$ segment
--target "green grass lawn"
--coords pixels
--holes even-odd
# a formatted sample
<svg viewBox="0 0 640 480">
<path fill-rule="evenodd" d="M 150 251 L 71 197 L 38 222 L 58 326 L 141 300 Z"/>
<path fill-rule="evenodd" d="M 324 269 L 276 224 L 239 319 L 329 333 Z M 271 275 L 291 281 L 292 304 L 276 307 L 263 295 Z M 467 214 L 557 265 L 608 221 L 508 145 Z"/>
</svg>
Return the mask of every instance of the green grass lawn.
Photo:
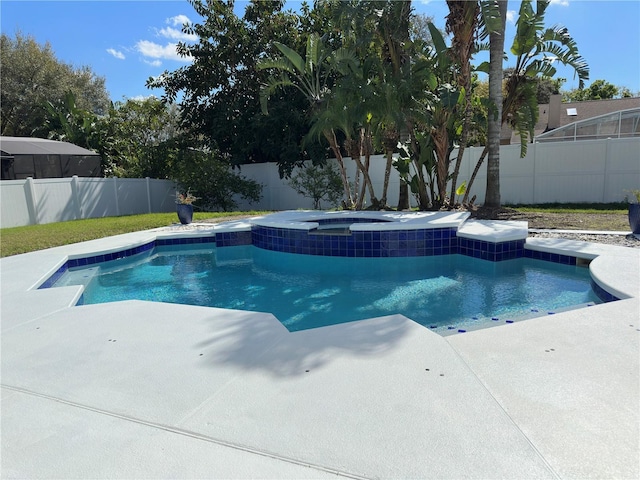
<svg viewBox="0 0 640 480">
<path fill-rule="evenodd" d="M 176 213 L 160 213 L 114 217 L 96 218 L 63 222 L 0 229 L 0 256 L 2 257 L 74 243 L 131 232 L 167 226 L 178 222 Z M 194 222 L 211 219 L 230 220 L 242 215 L 258 215 L 265 212 L 194 212 Z"/>
<path fill-rule="evenodd" d="M 177 217 L 175 213 L 161 213 L 115 217 L 98 218 L 29 226 L 0 229 L 0 257 L 2 257 L 110 236 L 171 225 L 177 222 Z M 627 214 L 627 204 L 619 203 L 617 204 L 552 204 L 517 206 L 509 206 L 524 213 L 535 213 L 594 214 Z M 251 211 L 247 212 L 194 212 L 194 222 L 213 219 L 219 221 L 232 220 L 243 216 L 264 214 L 269 212 Z"/>
<path fill-rule="evenodd" d="M 532 212 L 551 213 L 563 213 L 592 214 L 622 214 L 626 215 L 628 211 L 628 203 L 614 203 L 592 204 L 577 203 L 575 204 L 545 203 L 547 204 L 527 205 L 505 205 L 505 207 L 512 208 L 524 213 Z"/>
</svg>

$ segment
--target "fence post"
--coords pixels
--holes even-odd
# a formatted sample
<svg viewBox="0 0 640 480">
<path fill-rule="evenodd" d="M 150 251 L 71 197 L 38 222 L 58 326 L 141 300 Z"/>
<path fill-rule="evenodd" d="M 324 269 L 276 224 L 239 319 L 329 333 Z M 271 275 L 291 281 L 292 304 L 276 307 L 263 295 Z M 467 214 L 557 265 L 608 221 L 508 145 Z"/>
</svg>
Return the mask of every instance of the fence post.
<svg viewBox="0 0 640 480">
<path fill-rule="evenodd" d="M 75 219 L 82 219 L 82 210 L 79 195 L 78 180 L 78 176 L 74 175 L 71 179 L 72 200 L 74 204 L 74 209 Z"/>
<path fill-rule="evenodd" d="M 116 211 L 116 215 L 114 216 L 120 216 L 119 202 L 118 197 L 118 190 L 117 177 L 113 177 L 114 194 Z"/>
<path fill-rule="evenodd" d="M 610 168 L 609 168 L 611 157 L 611 144 L 612 140 L 609 136 L 606 140 L 606 145 L 604 162 L 603 177 L 603 190 L 601 202 L 606 203 L 607 201 L 607 187 L 609 180 L 609 172 Z"/>
<path fill-rule="evenodd" d="M 152 213 L 151 193 L 150 188 L 150 178 L 145 176 L 146 180 L 147 199 L 148 205 L 148 213 Z"/>
<path fill-rule="evenodd" d="M 27 209 L 29 213 L 29 224 L 38 224 L 38 205 L 33 178 L 31 177 L 27 177 L 25 185 L 26 187 L 26 191 L 25 193 L 26 197 Z"/>
<path fill-rule="evenodd" d="M 533 143 L 527 147 L 533 150 L 533 160 L 532 183 L 532 196 L 531 203 L 536 205 L 536 190 L 537 158 L 537 146 L 540 143 Z"/>
</svg>

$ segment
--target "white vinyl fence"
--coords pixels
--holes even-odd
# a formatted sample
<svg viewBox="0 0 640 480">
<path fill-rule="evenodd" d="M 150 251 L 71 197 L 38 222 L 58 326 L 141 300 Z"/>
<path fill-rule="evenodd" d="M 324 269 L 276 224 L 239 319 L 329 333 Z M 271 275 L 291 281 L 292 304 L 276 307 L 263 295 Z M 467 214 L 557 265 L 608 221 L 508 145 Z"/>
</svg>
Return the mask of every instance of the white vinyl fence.
<svg viewBox="0 0 640 480">
<path fill-rule="evenodd" d="M 169 180 L 116 178 L 88 178 L 75 176 L 70 178 L 4 180 L 0 182 L 0 224 L 2 228 L 89 218 L 175 211 L 175 201 L 176 187 L 175 182 Z"/>
<path fill-rule="evenodd" d="M 504 204 L 573 203 L 602 203 L 623 201 L 630 191 L 640 189 L 640 138 L 625 138 L 529 144 L 526 158 L 520 158 L 520 145 L 501 146 L 500 163 L 501 200 Z M 298 194 L 288 185 L 288 181 L 280 179 L 276 164 L 254 164 L 241 166 L 243 175 L 264 185 L 260 204 L 238 203 L 240 209 L 280 210 L 304 208 L 312 208 L 312 201 Z M 469 180 L 483 147 L 465 148 L 457 185 Z M 370 172 L 376 196 L 380 197 L 382 192 L 385 158 L 380 155 L 372 158 Z M 475 203 L 480 205 L 484 202 L 486 183 L 486 159 L 471 189 L 470 197 L 476 196 Z M 388 194 L 388 205 L 395 206 L 398 200 L 399 180 L 396 170 L 392 170 Z M 346 159 L 350 179 L 354 178 L 355 162 Z M 411 198 L 412 206 L 416 205 L 415 199 Z"/>
<path fill-rule="evenodd" d="M 501 199 L 503 204 L 526 204 L 560 202 L 588 202 L 599 203 L 623 201 L 634 190 L 640 189 L 640 138 L 624 138 L 530 144 L 526 158 L 520 158 L 520 145 L 501 146 L 500 170 L 501 174 Z M 0 182 L 0 227 L 9 227 L 86 218 L 175 211 L 176 184 L 170 180 L 72 177 L 49 179 L 4 180 Z M 305 208 L 312 208 L 312 200 L 299 195 L 288 185 L 288 181 L 280 179 L 276 164 L 253 164 L 242 166 L 241 174 L 263 185 L 262 198 L 257 204 L 238 200 L 239 209 L 281 210 Z M 469 180 L 482 147 L 465 149 L 458 184 Z M 374 156 L 370 172 L 376 195 L 381 197 L 385 162 L 384 156 Z M 486 182 L 486 160 L 471 190 L 471 196 L 476 195 L 476 205 L 484 202 Z M 399 176 L 392 170 L 387 202 L 392 206 L 398 204 Z M 355 164 L 346 158 L 350 179 L 354 178 Z"/>
</svg>

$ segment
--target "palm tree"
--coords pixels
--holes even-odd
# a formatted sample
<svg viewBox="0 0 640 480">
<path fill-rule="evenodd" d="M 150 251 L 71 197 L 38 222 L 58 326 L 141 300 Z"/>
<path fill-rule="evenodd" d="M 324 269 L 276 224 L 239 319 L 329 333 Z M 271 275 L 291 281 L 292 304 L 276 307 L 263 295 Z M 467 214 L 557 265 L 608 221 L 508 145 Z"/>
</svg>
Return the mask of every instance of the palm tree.
<svg viewBox="0 0 640 480">
<path fill-rule="evenodd" d="M 500 139 L 502 120 L 502 65 L 504 54 L 504 43 L 507 7 L 508 0 L 495 0 L 499 8 L 500 22 L 500 29 L 490 31 L 489 101 L 496 108 L 488 114 L 488 126 L 487 143 L 489 158 L 487 164 L 487 183 L 485 201 L 485 206 L 496 208 L 500 206 L 500 177 L 499 173 Z"/>
<path fill-rule="evenodd" d="M 516 33 L 510 52 L 516 56 L 516 64 L 503 87 L 502 74 L 498 77 L 503 88 L 502 113 L 497 117 L 500 121 L 500 129 L 491 133 L 498 136 L 502 125 L 507 123 L 519 133 L 521 141 L 521 158 L 526 155 L 528 141 L 533 137 L 533 130 L 538 118 L 538 110 L 536 96 L 536 82 L 539 77 L 552 77 L 556 74 L 555 61 L 572 67 L 579 79 L 579 87 L 583 88 L 585 82 L 589 76 L 589 69 L 587 63 L 579 54 L 577 45 L 565 27 L 558 25 L 545 29 L 544 24 L 545 12 L 550 0 L 540 0 L 536 2 L 537 10 L 534 11 L 531 0 L 523 0 L 516 25 Z M 491 170 L 492 179 L 487 182 L 487 197 L 491 197 L 491 206 L 499 206 L 499 184 L 496 185 L 496 165 L 492 163 Z M 486 154 L 483 150 L 469 182 L 463 203 L 467 203 L 471 186 Z M 489 118 L 494 117 L 496 110 L 490 112 Z M 504 0 L 491 0 L 500 4 Z M 506 1 L 503 9 L 506 11 Z M 495 41 L 501 41 L 497 36 Z"/>
</svg>

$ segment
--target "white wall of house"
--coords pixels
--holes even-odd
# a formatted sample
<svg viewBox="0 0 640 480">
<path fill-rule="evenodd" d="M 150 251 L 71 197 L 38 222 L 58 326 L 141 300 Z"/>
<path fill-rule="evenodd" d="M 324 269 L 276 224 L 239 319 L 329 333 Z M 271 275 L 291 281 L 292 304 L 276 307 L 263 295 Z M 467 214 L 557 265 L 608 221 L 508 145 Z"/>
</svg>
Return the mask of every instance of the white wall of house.
<svg viewBox="0 0 640 480">
<path fill-rule="evenodd" d="M 3 180 L 0 184 L 0 224 L 2 228 L 89 218 L 175 211 L 175 197 L 176 187 L 175 182 L 169 180 L 143 179 L 96 178 L 72 177 L 43 179 Z"/>
<path fill-rule="evenodd" d="M 501 180 L 501 200 L 503 204 L 523 204 L 583 202 L 603 203 L 623 201 L 630 191 L 640 189 L 640 138 L 627 138 L 529 144 L 526 157 L 520 158 L 520 145 L 506 145 L 501 147 L 500 162 Z M 288 185 L 288 181 L 280 179 L 276 164 L 243 165 L 241 174 L 263 185 L 263 196 L 261 202 L 252 204 L 239 201 L 239 209 L 279 210 L 312 208 L 312 201 L 298 194 Z M 458 183 L 469 180 L 476 163 L 482 152 L 482 147 L 465 148 Z M 370 172 L 376 196 L 380 197 L 382 192 L 385 158 L 380 155 L 372 158 Z M 486 183 L 486 159 L 472 187 L 470 196 L 476 195 L 476 205 L 484 202 Z M 399 180 L 396 170 L 392 170 L 388 194 L 388 205 L 395 206 L 398 200 Z M 347 157 L 346 161 L 350 178 L 354 179 L 355 163 Z M 412 206 L 416 206 L 416 200 L 411 198 Z"/>
</svg>

